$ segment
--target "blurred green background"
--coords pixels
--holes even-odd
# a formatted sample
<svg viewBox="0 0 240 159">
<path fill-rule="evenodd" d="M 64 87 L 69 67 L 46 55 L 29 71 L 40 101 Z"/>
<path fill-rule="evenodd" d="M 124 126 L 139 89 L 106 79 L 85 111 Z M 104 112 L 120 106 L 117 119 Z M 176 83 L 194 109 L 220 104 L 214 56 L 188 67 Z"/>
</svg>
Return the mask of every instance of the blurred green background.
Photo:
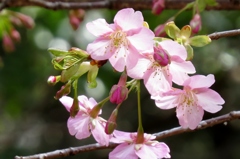
<svg viewBox="0 0 240 159">
<path fill-rule="evenodd" d="M 95 39 L 88 31 L 86 31 L 85 24 L 100 17 L 105 18 L 110 23 L 112 21 L 116 11 L 108 10 L 104 9 L 100 10 L 88 10 L 84 20 L 77 31 L 73 31 L 68 21 L 68 14 L 67 10 L 57 11 L 48 10 L 36 7 L 25 7 L 14 9 L 31 16 L 35 20 L 36 26 L 30 30 L 20 28 L 22 41 L 16 47 L 16 51 L 12 53 L 6 53 L 0 47 L 0 55 L 5 66 L 0 69 L 0 159 L 11 159 L 18 155 L 29 155 L 93 143 L 96 143 L 92 137 L 82 140 L 78 140 L 69 134 L 66 123 L 69 115 L 60 102 L 54 99 L 54 95 L 60 88 L 62 84 L 60 83 L 52 87 L 47 84 L 47 80 L 50 75 L 58 75 L 60 72 L 54 70 L 51 61 L 51 56 L 46 49 L 52 47 L 66 50 L 72 47 L 78 47 L 82 49 L 86 49 L 87 44 Z M 193 62 L 196 68 L 198 74 L 215 74 L 216 82 L 211 88 L 215 90 L 226 100 L 222 110 L 215 114 L 205 113 L 204 118 L 205 119 L 225 114 L 233 110 L 239 110 L 240 106 L 240 36 L 218 39 L 203 48 L 194 48 L 195 54 Z M 217 159 L 221 158 L 236 159 L 240 159 L 240 122 L 236 120 L 225 125 L 221 124 L 213 127 L 198 131 L 179 135 L 161 140 L 167 143 L 171 150 L 171 155 L 173 159 Z M 168 110 L 161 110 L 156 107 L 142 84 L 142 104 L 143 124 L 145 132 L 149 133 L 153 133 L 179 126 L 174 109 Z M 209 34 L 214 32 L 240 28 L 240 11 L 206 11 L 201 13 L 202 19 L 202 31 L 198 34 Z M 80 79 L 79 86 L 79 94 L 84 94 L 89 97 L 92 96 L 99 101 L 107 96 L 112 85 L 118 82 L 119 74 L 114 72 L 108 63 L 100 69 L 97 88 L 92 90 L 87 88 L 85 75 Z M 118 118 L 118 129 L 128 131 L 135 132 L 137 128 L 137 101 L 136 94 L 132 93 L 121 107 Z M 142 11 L 145 19 L 153 30 L 158 24 L 164 23 L 171 15 L 177 12 L 174 10 L 166 10 L 159 16 L 152 15 L 150 11 Z M 67 159 L 107 159 L 108 153 L 112 150 L 98 150 L 93 152 L 87 152 L 64 158 Z M 186 11 L 177 18 L 175 22 L 180 28 L 185 25 L 189 24 L 192 14 L 190 11 Z M 107 103 L 104 107 L 102 116 L 107 119 L 116 105 Z"/>
</svg>

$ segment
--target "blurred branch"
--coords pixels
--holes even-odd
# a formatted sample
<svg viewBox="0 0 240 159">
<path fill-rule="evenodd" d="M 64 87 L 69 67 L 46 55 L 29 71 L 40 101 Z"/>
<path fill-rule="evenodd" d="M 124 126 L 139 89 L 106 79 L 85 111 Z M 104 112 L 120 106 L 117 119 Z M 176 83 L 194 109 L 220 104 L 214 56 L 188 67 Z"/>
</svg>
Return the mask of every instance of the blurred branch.
<svg viewBox="0 0 240 159">
<path fill-rule="evenodd" d="M 124 8 L 130 7 L 135 9 L 136 10 L 143 10 L 145 9 L 150 10 L 152 7 L 152 0 L 101 0 L 103 1 L 95 0 L 80 0 L 82 1 L 74 0 L 7 0 L 7 1 L 6 5 L 2 8 L 20 7 L 25 6 L 37 6 L 49 9 L 57 10 L 62 9 L 76 9 L 80 8 L 85 9 L 94 9 L 101 8 L 116 9 L 118 10 Z M 239 0 L 216 0 L 218 3 L 218 5 L 213 7 L 208 7 L 205 9 L 222 10 L 239 10 L 240 8 L 240 4 Z M 180 9 L 184 7 L 188 3 L 194 1 L 192 0 L 165 0 L 165 9 Z M 5 0 L 0 0 L 3 4 Z"/>
<path fill-rule="evenodd" d="M 237 30 L 232 30 L 219 32 L 213 33 L 208 35 L 211 40 L 216 40 L 223 37 L 227 37 L 240 35 L 240 29 L 235 29 Z"/>
<path fill-rule="evenodd" d="M 203 129 L 214 126 L 215 125 L 227 122 L 232 120 L 239 119 L 240 119 L 240 111 L 233 111 L 229 113 L 221 116 L 216 117 L 211 119 L 205 120 L 200 123 L 197 128 L 193 130 L 186 128 L 178 127 L 168 130 L 163 131 L 158 133 L 152 134 L 155 135 L 158 140 L 183 133 L 190 132 Z M 110 143 L 110 145 L 108 146 L 101 146 L 97 143 L 93 144 L 91 144 L 83 146 L 67 148 L 67 149 L 58 150 L 50 152 L 39 154 L 34 155 L 30 156 L 16 156 L 15 159 L 50 159 L 64 157 L 72 155 L 75 155 L 79 153 L 84 152 L 102 149 L 113 148 L 117 146 L 117 144 Z"/>
</svg>

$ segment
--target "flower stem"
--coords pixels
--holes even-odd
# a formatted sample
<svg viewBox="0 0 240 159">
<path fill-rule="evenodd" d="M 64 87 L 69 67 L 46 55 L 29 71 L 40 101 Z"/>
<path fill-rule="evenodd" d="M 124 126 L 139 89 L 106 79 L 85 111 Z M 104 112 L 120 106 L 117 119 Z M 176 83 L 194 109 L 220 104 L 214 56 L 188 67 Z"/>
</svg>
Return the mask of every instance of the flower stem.
<svg viewBox="0 0 240 159">
<path fill-rule="evenodd" d="M 136 144 L 140 144 L 144 142 L 144 131 L 142 125 L 141 109 L 141 102 L 140 98 L 141 100 L 140 96 L 141 98 L 140 91 L 140 81 L 138 80 L 136 85 L 137 87 L 137 92 L 138 108 L 138 130 L 137 135 Z"/>
</svg>

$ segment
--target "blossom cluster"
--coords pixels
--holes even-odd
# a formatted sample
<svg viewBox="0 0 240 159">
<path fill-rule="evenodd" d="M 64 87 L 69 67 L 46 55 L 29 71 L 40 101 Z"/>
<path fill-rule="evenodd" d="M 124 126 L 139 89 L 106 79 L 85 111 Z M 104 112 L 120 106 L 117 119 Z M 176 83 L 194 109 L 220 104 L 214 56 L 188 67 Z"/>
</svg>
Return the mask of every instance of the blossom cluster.
<svg viewBox="0 0 240 159">
<path fill-rule="evenodd" d="M 127 98 L 128 94 L 135 85 L 136 81 L 142 80 L 151 97 L 155 102 L 156 106 L 161 109 L 167 109 L 176 108 L 176 115 L 180 125 L 184 128 L 195 129 L 203 118 L 204 110 L 211 113 L 215 113 L 221 110 L 224 101 L 218 93 L 209 88 L 215 82 L 214 75 L 197 75 L 195 68 L 191 60 L 193 56 L 191 46 L 202 46 L 208 43 L 210 39 L 206 37 L 190 37 L 191 31 L 191 26 L 185 26 L 180 30 L 171 22 L 165 26 L 166 33 L 170 38 L 155 37 L 155 34 L 149 28 L 140 11 L 135 11 L 130 8 L 119 10 L 115 16 L 112 24 L 108 24 L 105 19 L 98 19 L 86 24 L 86 29 L 97 37 L 92 43 L 88 44 L 84 57 L 80 61 L 79 65 L 74 64 L 73 69 L 69 70 L 69 66 L 60 66 L 59 64 L 68 60 L 64 57 L 67 53 L 54 53 L 59 57 L 54 61 L 58 63 L 57 67 L 65 71 L 61 76 L 55 77 L 51 76 L 48 82 L 54 84 L 60 80 L 63 82 L 69 80 L 70 83 L 91 69 L 94 65 L 99 66 L 95 68 L 94 78 L 96 78 L 98 69 L 107 61 L 109 61 L 114 70 L 122 73 L 118 84 L 112 87 L 109 97 L 105 100 L 98 103 L 92 98 L 88 98 L 83 95 L 73 98 L 66 96 L 69 92 L 69 81 L 59 92 L 57 97 L 60 101 L 71 114 L 67 123 L 70 135 L 75 135 L 77 139 L 82 139 L 88 137 L 92 134 L 95 139 L 99 144 L 108 146 L 110 142 L 119 144 L 109 155 L 109 159 L 121 159 L 126 158 L 130 159 L 145 158 L 157 159 L 162 158 L 170 158 L 170 148 L 164 143 L 156 141 L 154 135 L 144 133 L 140 124 L 138 131 L 131 133 L 115 130 L 117 111 L 119 107 Z M 108 121 L 100 117 L 103 105 L 108 100 L 117 105 Z M 78 50 L 70 50 L 71 56 L 76 57 Z M 87 65 L 81 61 L 92 59 Z M 133 81 L 127 82 L 127 77 L 133 78 Z M 93 77 L 91 72 L 87 77 Z M 178 84 L 177 88 L 173 87 Z M 74 76 L 71 78 L 67 76 Z"/>
</svg>

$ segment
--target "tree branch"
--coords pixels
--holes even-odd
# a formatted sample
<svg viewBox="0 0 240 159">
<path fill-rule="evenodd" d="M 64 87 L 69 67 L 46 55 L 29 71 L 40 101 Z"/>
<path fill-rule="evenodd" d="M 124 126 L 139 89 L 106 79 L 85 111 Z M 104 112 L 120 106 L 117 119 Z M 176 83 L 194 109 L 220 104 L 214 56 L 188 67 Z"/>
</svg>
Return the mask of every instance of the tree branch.
<svg viewBox="0 0 240 159">
<path fill-rule="evenodd" d="M 237 30 L 232 30 L 219 32 L 213 33 L 208 35 L 211 40 L 216 40 L 223 37 L 228 37 L 233 36 L 240 35 L 240 29 L 235 29 Z"/>
<path fill-rule="evenodd" d="M 229 113 L 221 116 L 216 117 L 211 119 L 205 120 L 200 123 L 197 128 L 193 130 L 186 128 L 178 127 L 168 130 L 163 131 L 158 133 L 152 134 L 155 135 L 157 140 L 159 140 L 165 138 L 183 133 L 196 131 L 199 130 L 214 126 L 215 125 L 227 122 L 232 120 L 239 119 L 240 119 L 240 111 L 233 111 Z M 94 150 L 104 149 L 111 148 L 109 149 L 116 147 L 118 144 L 109 143 L 111 144 L 107 147 L 108 146 L 101 146 L 97 143 L 94 144 L 90 144 L 85 146 L 73 147 L 60 150 L 58 150 L 50 152 L 38 154 L 30 156 L 15 156 L 15 159 L 51 159 L 56 158 L 69 156 L 71 155 L 75 155 L 81 152 L 93 151 Z"/>
<path fill-rule="evenodd" d="M 102 8 L 115 9 L 117 10 L 128 7 L 134 8 L 136 10 L 150 10 L 152 7 L 152 0 L 101 0 L 103 1 L 95 0 L 83 0 L 79 1 L 75 0 L 8 0 L 7 4 L 3 7 L 6 8 L 16 7 L 29 6 L 37 6 L 49 9 L 57 10 L 62 9 L 76 9 L 80 8 L 85 9 L 93 9 Z M 207 7 L 208 11 L 209 9 L 218 10 L 239 10 L 240 8 L 240 4 L 239 0 L 215 0 L 217 1 L 219 5 L 217 6 L 211 7 Z M 165 9 L 179 9 L 183 8 L 186 4 L 193 1 L 194 0 L 165 0 Z M 6 0 L 0 0 L 0 2 L 4 2 Z"/>
</svg>

